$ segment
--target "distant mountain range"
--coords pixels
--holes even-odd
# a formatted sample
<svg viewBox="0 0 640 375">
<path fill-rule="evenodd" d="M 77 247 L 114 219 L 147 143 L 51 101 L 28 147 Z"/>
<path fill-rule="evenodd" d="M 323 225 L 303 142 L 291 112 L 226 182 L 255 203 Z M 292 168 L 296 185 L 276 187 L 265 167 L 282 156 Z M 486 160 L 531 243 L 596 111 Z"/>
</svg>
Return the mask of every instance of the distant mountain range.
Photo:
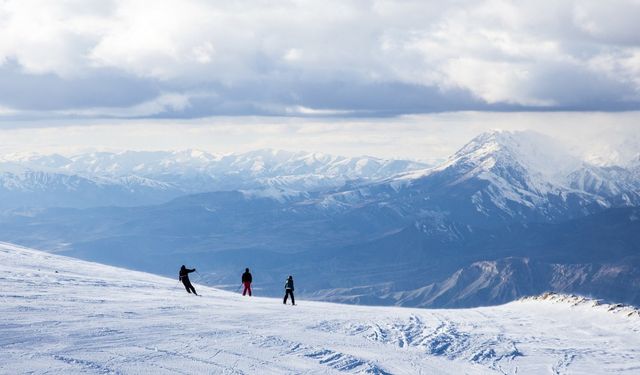
<svg viewBox="0 0 640 375">
<path fill-rule="evenodd" d="M 387 178 L 396 174 L 427 167 L 423 163 L 401 160 L 387 160 L 370 157 L 351 158 L 314 153 L 261 150 L 242 154 L 214 155 L 201 151 L 190 150 L 181 152 L 156 152 L 130 151 L 118 153 L 89 153 L 72 156 L 31 154 L 23 155 L 6 155 L 0 158 L 0 208 L 31 207 L 60 207 L 135 206 L 161 203 L 182 195 L 215 191 L 250 190 L 266 195 L 279 197 L 342 187 L 348 182 L 367 182 Z"/>
<path fill-rule="evenodd" d="M 406 161 L 386 161 L 370 158 L 343 158 L 313 154 L 266 151 L 225 157 L 156 153 L 107 154 L 71 158 L 31 157 L 17 163 L 31 170 L 49 168 L 96 181 L 101 179 L 140 178 L 146 182 L 142 185 L 158 194 L 170 185 L 180 196 L 165 203 L 149 205 L 142 200 L 136 207 L 53 208 L 32 210 L 9 209 L 0 219 L 0 239 L 107 263 L 172 275 L 176 264 L 190 263 L 205 271 L 208 284 L 236 286 L 239 270 L 250 265 L 264 294 L 279 294 L 281 274 L 295 274 L 301 294 L 309 298 L 356 303 L 443 307 L 458 307 L 502 303 L 527 295 L 551 291 L 587 294 L 614 301 L 640 305 L 640 163 L 632 162 L 623 166 L 597 166 L 574 157 L 546 136 L 531 132 L 493 132 L 479 135 L 440 165 L 433 167 Z M 188 186 L 209 187 L 208 192 L 187 195 Z M 209 183 L 201 185 L 185 183 L 193 176 Z M 42 180 L 43 191 L 57 185 Z"/>
</svg>

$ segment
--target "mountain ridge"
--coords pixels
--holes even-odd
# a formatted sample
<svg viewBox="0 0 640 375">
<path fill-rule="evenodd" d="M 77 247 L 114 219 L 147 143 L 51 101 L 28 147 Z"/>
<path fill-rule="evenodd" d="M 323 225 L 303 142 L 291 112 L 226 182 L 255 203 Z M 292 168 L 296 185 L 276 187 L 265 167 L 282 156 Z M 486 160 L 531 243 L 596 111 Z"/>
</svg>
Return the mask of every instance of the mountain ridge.
<svg viewBox="0 0 640 375">
<path fill-rule="evenodd" d="M 210 266 L 205 275 L 210 285 L 234 285 L 235 271 L 247 266 L 309 274 L 303 294 L 313 298 L 355 303 L 403 304 L 429 307 L 474 306 L 508 302 L 526 293 L 541 293 L 547 291 L 593 293 L 596 297 L 634 304 L 640 303 L 634 285 L 639 285 L 637 221 L 636 176 L 623 169 L 606 169 L 612 185 L 583 181 L 584 191 L 568 186 L 574 178 L 570 167 L 543 183 L 546 165 L 565 157 L 561 149 L 549 158 L 540 152 L 547 139 L 533 133 L 495 133 L 481 134 L 441 166 L 407 172 L 370 182 L 352 181 L 326 190 L 285 193 L 279 189 L 242 189 L 184 195 L 159 204 L 126 208 L 110 207 L 78 209 L 9 210 L 0 216 L 0 238 L 84 258 L 166 274 L 171 263 L 183 263 L 185 258 Z M 279 280 L 264 280 L 265 293 L 276 293 Z M 566 164 L 600 172 L 602 168 L 571 160 Z M 535 146 L 524 146 L 532 136 Z M 325 156 L 311 156 L 312 162 Z"/>
<path fill-rule="evenodd" d="M 404 171 L 424 167 L 421 163 L 403 160 L 391 160 L 368 157 L 350 158 L 317 153 L 291 152 L 276 150 L 260 150 L 239 154 L 215 155 L 195 150 L 171 152 L 126 151 L 118 153 L 89 153 L 66 157 L 59 155 L 43 155 L 35 154 L 7 156 L 0 158 L 0 198 L 0 208 L 10 208 L 32 201 L 32 206 L 53 206 L 44 195 L 59 193 L 65 187 L 64 180 L 81 181 L 85 190 L 83 199 L 72 201 L 73 194 L 78 191 L 77 187 L 67 185 L 65 193 L 69 196 L 60 202 L 61 206 L 85 208 L 102 204 L 128 206 L 160 203 L 182 195 L 212 191 L 235 190 L 263 191 L 263 195 L 269 194 L 275 198 L 311 191 L 331 190 L 355 181 L 365 182 L 382 178 Z M 41 183 L 42 178 L 60 182 L 47 191 L 47 186 Z M 94 194 L 97 199 L 89 200 L 84 198 Z"/>
</svg>

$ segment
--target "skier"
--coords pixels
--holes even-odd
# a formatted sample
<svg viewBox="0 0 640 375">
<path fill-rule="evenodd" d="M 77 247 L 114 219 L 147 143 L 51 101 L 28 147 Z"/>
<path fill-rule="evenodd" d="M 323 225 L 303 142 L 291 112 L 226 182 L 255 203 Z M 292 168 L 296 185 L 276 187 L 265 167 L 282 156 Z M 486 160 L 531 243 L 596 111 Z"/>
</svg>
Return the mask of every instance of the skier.
<svg viewBox="0 0 640 375">
<path fill-rule="evenodd" d="M 242 283 L 244 287 L 244 289 L 242 294 L 244 297 L 247 292 L 248 292 L 249 296 L 252 296 L 251 286 L 252 280 L 252 276 L 249 270 L 249 268 L 246 268 L 244 273 L 242 275 Z"/>
<path fill-rule="evenodd" d="M 291 274 L 285 282 L 285 294 L 283 302 L 283 304 L 286 304 L 289 295 L 291 298 L 292 305 L 295 305 L 295 301 L 293 292 L 294 290 L 294 282 L 292 277 Z"/>
<path fill-rule="evenodd" d="M 196 269 L 187 269 L 183 264 L 179 272 L 179 279 L 183 284 L 190 295 L 193 291 L 193 294 L 198 295 L 194 287 L 190 282 L 188 274 L 192 272 L 196 271 Z"/>
</svg>

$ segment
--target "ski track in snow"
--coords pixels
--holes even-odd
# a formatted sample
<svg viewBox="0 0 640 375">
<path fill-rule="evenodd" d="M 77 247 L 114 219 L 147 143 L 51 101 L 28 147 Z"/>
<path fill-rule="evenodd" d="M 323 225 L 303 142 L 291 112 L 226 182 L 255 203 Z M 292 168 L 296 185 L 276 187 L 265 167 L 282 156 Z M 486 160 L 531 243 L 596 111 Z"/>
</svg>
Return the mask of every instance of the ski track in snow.
<svg viewBox="0 0 640 375">
<path fill-rule="evenodd" d="M 501 306 L 458 310 L 436 310 L 354 306 L 302 301 L 300 306 L 284 306 L 279 299 L 248 297 L 196 285 L 203 297 L 188 295 L 176 280 L 76 260 L 0 243 L 0 374 L 314 374 L 497 374 L 640 373 L 640 317 L 588 306 L 540 300 L 524 300 Z"/>
</svg>

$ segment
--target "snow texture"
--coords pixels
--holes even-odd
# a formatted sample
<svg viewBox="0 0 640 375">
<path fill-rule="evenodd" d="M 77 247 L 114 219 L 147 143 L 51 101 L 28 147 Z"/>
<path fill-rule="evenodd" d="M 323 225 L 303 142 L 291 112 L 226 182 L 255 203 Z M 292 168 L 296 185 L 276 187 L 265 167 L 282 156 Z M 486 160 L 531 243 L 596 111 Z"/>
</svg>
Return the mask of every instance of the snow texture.
<svg viewBox="0 0 640 375">
<path fill-rule="evenodd" d="M 62 257 L 0 242 L 0 374 L 34 373 L 39 374 L 197 374 L 204 373 L 237 374 L 325 373 L 332 374 L 490 374 L 639 373 L 640 366 L 640 320 L 636 310 L 617 306 L 606 306 L 578 297 L 551 295 L 526 299 L 495 307 L 453 310 L 436 310 L 355 306 L 303 301 L 297 306 L 283 305 L 279 299 L 248 297 L 198 285 L 198 273 L 192 278 L 203 297 L 188 295 L 176 280 Z"/>
</svg>

